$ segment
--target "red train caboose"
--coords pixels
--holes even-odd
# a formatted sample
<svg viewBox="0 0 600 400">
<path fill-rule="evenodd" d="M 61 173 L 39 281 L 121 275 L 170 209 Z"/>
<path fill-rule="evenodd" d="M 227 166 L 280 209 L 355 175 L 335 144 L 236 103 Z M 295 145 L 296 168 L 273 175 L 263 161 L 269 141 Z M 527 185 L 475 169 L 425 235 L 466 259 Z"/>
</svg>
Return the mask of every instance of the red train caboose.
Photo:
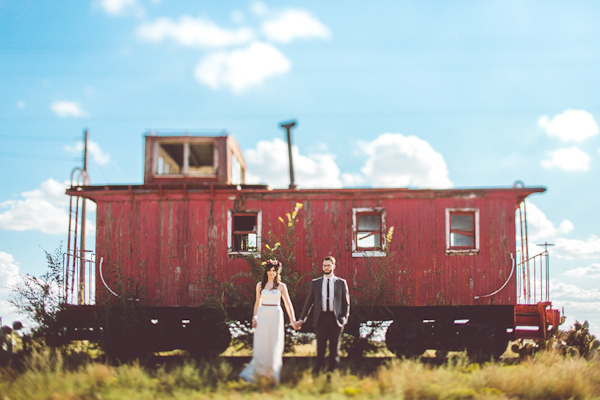
<svg viewBox="0 0 600 400">
<path fill-rule="evenodd" d="M 129 279 L 144 287 L 149 305 L 145 329 L 155 332 L 154 350 L 174 348 L 225 350 L 230 338 L 222 329 L 215 331 L 203 305 L 216 283 L 228 280 L 237 273 L 250 269 L 244 256 L 261 251 L 266 233 L 284 234 L 279 218 L 299 203 L 303 205 L 297 229 L 295 264 L 300 272 L 308 274 L 329 253 L 338 259 L 337 273 L 348 280 L 351 294 L 358 294 L 371 275 L 371 267 L 386 257 L 386 294 L 369 317 L 394 321 L 387 330 L 386 343 L 397 354 L 419 354 L 426 349 L 461 350 L 496 355 L 503 353 L 510 339 L 527 338 L 543 340 L 557 329 L 561 315 L 550 307 L 547 284 L 547 252 L 541 254 L 546 262 L 535 282 L 529 275 L 526 230 L 521 234 L 521 252 L 517 251 L 517 227 L 522 228 L 516 217 L 516 211 L 529 195 L 546 191 L 541 187 L 523 187 L 431 190 L 427 189 L 271 189 L 265 185 L 245 185 L 245 165 L 241 150 L 231 136 L 164 136 L 146 135 L 145 140 L 145 172 L 143 185 L 72 186 L 67 192 L 72 198 L 89 199 L 96 203 L 96 262 L 87 284 L 96 286 L 87 297 L 78 295 L 85 281 L 75 259 L 69 268 L 71 276 L 80 275 L 82 283 L 67 290 L 66 302 L 79 297 L 79 305 L 72 310 L 91 309 L 106 299 L 116 294 L 115 267 L 121 279 Z M 68 328 L 73 333 L 89 332 L 82 322 Z M 392 242 L 386 242 L 386 233 L 394 226 Z M 541 281 L 543 287 L 532 297 L 531 283 L 536 288 Z M 218 345 L 214 343 L 215 335 L 226 336 Z M 71 254 L 80 254 L 74 245 Z"/>
</svg>

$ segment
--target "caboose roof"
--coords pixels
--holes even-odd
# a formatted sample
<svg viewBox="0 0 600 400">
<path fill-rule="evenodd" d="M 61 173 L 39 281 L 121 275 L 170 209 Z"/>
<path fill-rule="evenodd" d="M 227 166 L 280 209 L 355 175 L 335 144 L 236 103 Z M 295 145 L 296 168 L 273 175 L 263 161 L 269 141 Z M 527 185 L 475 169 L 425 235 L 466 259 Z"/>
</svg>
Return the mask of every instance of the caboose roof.
<svg viewBox="0 0 600 400">
<path fill-rule="evenodd" d="M 78 186 L 67 189 L 67 194 L 84 197 L 96 201 L 110 201 L 135 196 L 166 197 L 170 198 L 202 196 L 209 194 L 214 195 L 221 194 L 226 195 L 231 194 L 262 197 L 267 198 L 272 197 L 277 198 L 286 197 L 292 200 L 327 198 L 369 198 L 420 199 L 453 198 L 514 197 L 518 204 L 531 194 L 545 192 L 546 188 L 542 187 L 466 188 L 434 189 L 384 188 L 354 188 L 332 189 L 272 189 L 265 185 L 239 185 L 191 183 L 187 183 L 150 184 L 136 185 L 110 185 Z"/>
</svg>

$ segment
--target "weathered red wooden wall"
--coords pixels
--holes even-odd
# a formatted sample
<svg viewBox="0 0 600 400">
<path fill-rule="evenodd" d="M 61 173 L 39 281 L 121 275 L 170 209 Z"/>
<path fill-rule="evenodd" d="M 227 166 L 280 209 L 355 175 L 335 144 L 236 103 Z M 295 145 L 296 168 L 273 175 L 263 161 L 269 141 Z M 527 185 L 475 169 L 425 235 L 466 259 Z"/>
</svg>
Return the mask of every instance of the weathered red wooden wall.
<svg viewBox="0 0 600 400">
<path fill-rule="evenodd" d="M 352 209 L 378 207 L 386 209 L 386 228 L 394 227 L 394 235 L 389 251 L 394 253 L 388 277 L 394 290 L 392 305 L 439 305 L 516 304 L 516 278 L 514 274 L 506 287 L 496 295 L 475 300 L 475 296 L 486 295 L 501 287 L 509 277 L 512 267 L 511 252 L 515 257 L 515 211 L 517 204 L 529 194 L 542 191 L 536 188 L 453 190 L 364 189 L 280 191 L 236 189 L 232 187 L 210 190 L 183 188 L 169 191 L 143 187 L 130 188 L 114 186 L 105 190 L 91 190 L 82 194 L 97 203 L 97 220 L 96 249 L 97 259 L 103 258 L 103 276 L 110 285 L 115 285 L 114 270 L 117 265 L 123 276 L 133 278 L 146 292 L 151 303 L 158 306 L 197 306 L 211 290 L 211 278 L 224 282 L 240 271 L 250 271 L 244 258 L 227 255 L 227 211 L 262 210 L 262 238 L 271 230 L 276 236 L 283 236 L 285 227 L 279 220 L 299 202 L 304 205 L 298 216 L 296 258 L 296 267 L 307 273 L 320 264 L 323 257 L 332 253 L 337 259 L 336 274 L 347 279 L 351 290 L 358 289 L 380 258 L 352 257 Z M 446 254 L 445 208 L 478 208 L 480 213 L 480 251 L 474 255 Z M 97 295 L 100 299 L 105 292 L 101 280 L 97 279 Z"/>
</svg>

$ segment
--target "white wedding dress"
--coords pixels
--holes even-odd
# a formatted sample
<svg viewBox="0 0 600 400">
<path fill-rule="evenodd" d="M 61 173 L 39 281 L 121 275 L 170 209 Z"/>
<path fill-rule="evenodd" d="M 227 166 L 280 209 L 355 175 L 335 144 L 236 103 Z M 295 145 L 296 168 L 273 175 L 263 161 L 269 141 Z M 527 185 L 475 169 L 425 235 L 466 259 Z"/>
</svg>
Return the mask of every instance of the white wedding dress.
<svg viewBox="0 0 600 400">
<path fill-rule="evenodd" d="M 284 317 L 282 308 L 280 307 L 281 293 L 279 289 L 271 290 L 263 289 L 261 293 L 261 302 L 257 314 L 257 325 L 254 332 L 253 345 L 253 357 L 251 361 L 240 374 L 241 379 L 251 382 L 255 382 L 258 376 L 272 377 L 277 382 L 279 382 L 282 363 L 285 336 L 283 327 L 284 323 Z"/>
</svg>

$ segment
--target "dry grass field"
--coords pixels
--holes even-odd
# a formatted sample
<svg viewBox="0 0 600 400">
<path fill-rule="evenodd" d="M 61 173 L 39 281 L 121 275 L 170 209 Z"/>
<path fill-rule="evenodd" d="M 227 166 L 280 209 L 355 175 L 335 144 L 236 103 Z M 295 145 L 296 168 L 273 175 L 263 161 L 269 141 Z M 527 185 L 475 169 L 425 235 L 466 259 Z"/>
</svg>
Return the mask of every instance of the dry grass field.
<svg viewBox="0 0 600 400">
<path fill-rule="evenodd" d="M 8 365 L 0 368 L 0 399 L 205 399 L 269 399 L 273 398 L 306 399 L 318 398 L 335 399 L 353 398 L 394 399 L 600 399 L 600 361 L 597 357 L 589 360 L 579 357 L 565 357 L 553 352 L 541 352 L 532 357 L 515 362 L 500 361 L 481 364 L 472 363 L 462 354 L 453 355 L 444 363 L 432 363 L 425 360 L 402 360 L 384 357 L 377 360 L 370 358 L 355 362 L 345 360 L 341 370 L 329 374 L 313 375 L 310 369 L 312 348 L 309 344 L 305 349 L 298 349 L 299 357 L 285 356 L 281 382 L 278 386 L 267 380 L 253 384 L 242 382 L 236 377 L 244 362 L 235 362 L 249 356 L 229 350 L 230 354 L 211 361 L 193 361 L 182 354 L 138 362 L 116 366 L 92 360 L 85 354 L 77 352 L 68 355 L 54 354 L 47 350 L 31 354 L 20 366 Z"/>
</svg>

